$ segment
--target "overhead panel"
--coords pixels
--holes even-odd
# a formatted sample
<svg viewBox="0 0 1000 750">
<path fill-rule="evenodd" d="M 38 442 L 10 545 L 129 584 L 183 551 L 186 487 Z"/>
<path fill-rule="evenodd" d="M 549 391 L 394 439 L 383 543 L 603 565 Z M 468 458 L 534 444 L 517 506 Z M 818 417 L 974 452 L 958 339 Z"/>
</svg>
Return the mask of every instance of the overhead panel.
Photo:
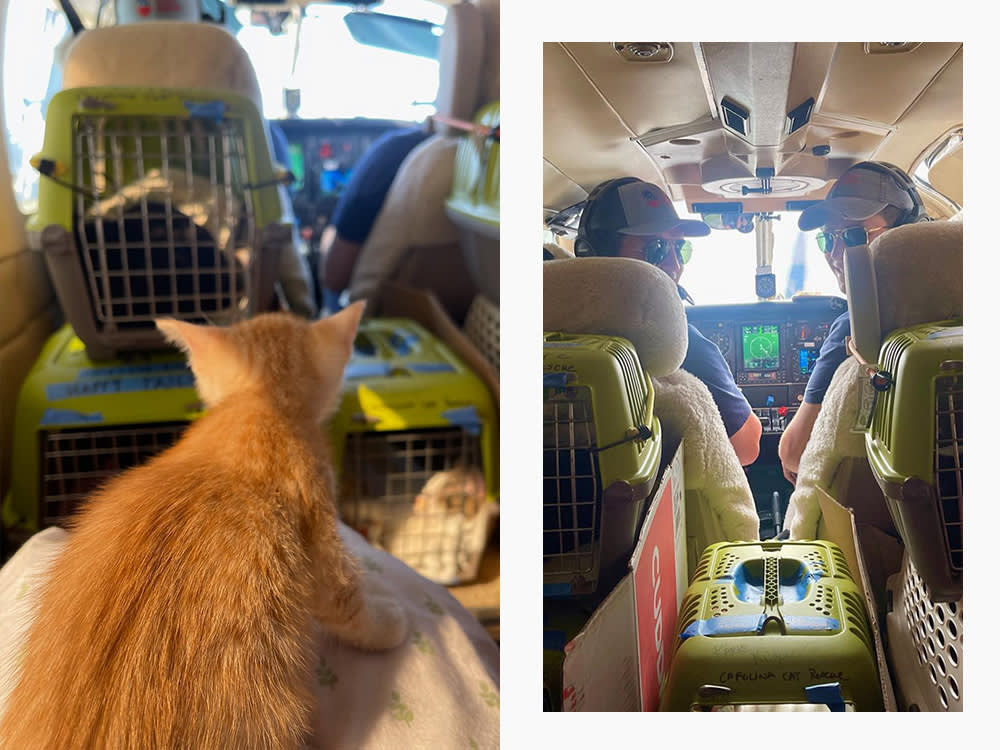
<svg viewBox="0 0 1000 750">
<path fill-rule="evenodd" d="M 568 43 L 564 46 L 591 79 L 594 85 L 633 133 L 640 136 L 652 130 L 693 122 L 711 116 L 708 97 L 700 94 L 703 88 L 692 43 L 673 43 L 674 53 L 670 62 L 628 62 L 616 51 L 613 43 Z"/>
<path fill-rule="evenodd" d="M 779 199 L 817 199 L 850 164 L 867 159 L 886 159 L 910 170 L 927 144 L 962 123 L 962 60 L 960 43 L 835 43 L 831 42 L 767 43 L 670 43 L 673 53 L 670 62 L 648 63 L 626 62 L 610 42 L 545 44 L 545 159 L 557 176 L 546 177 L 546 202 L 551 194 L 567 195 L 556 186 L 568 182 L 585 190 L 610 177 L 632 174 L 668 187 L 670 196 L 688 202 L 744 198 L 760 208 Z M 724 125 L 725 102 L 730 103 L 737 128 Z M 755 192 L 771 169 L 770 194 Z"/>
<path fill-rule="evenodd" d="M 961 44 L 943 42 L 923 43 L 909 51 L 892 54 L 873 54 L 865 52 L 865 42 L 839 43 L 824 94 L 819 103 L 820 110 L 831 115 L 852 115 L 864 112 L 866 119 L 891 125 L 898 121 L 956 53 Z M 859 85 L 867 80 L 878 85 Z"/>
<path fill-rule="evenodd" d="M 742 137 L 756 147 L 777 146 L 783 138 L 785 113 L 795 47 L 794 43 L 704 43 L 702 48 L 714 98 L 718 103 L 727 100 L 749 111 L 749 131 Z"/>
<path fill-rule="evenodd" d="M 592 81 L 590 71 L 583 70 L 564 43 L 543 43 L 543 115 L 544 119 L 543 152 L 545 159 L 568 179 L 587 191 L 609 177 L 631 175 L 662 185 L 662 175 L 650 158 L 633 140 L 635 134 Z M 601 43 L 613 55 L 611 43 Z"/>
<path fill-rule="evenodd" d="M 963 123 L 963 55 L 960 48 L 944 68 L 907 111 L 897 124 L 893 137 L 878 153 L 877 157 L 897 164 L 908 170 L 914 167 L 918 156 L 929 143 Z"/>
</svg>

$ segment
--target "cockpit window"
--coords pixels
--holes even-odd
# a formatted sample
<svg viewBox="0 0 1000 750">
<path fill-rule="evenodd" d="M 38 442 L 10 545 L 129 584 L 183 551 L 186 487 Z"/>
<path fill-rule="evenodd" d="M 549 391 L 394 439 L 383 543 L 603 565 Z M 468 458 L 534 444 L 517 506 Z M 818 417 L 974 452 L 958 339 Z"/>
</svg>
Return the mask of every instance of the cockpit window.
<svg viewBox="0 0 1000 750">
<path fill-rule="evenodd" d="M 439 79 L 439 64 L 436 60 L 361 44 L 353 38 L 343 18 L 354 9 L 350 6 L 313 3 L 303 9 L 300 24 L 293 19 L 286 22 L 284 33 L 275 36 L 267 27 L 250 25 L 250 9 L 237 10 L 237 19 L 243 26 L 236 36 L 249 54 L 260 82 L 265 118 L 281 118 L 295 114 L 304 118 L 347 118 L 360 117 L 418 122 L 433 114 Z M 380 13 L 424 20 L 440 26 L 444 21 L 447 8 L 430 0 L 386 0 L 377 7 Z M 290 98 L 298 112 L 288 112 L 285 90 L 299 92 Z"/>
<path fill-rule="evenodd" d="M 681 283 L 698 305 L 753 302 L 758 300 L 755 292 L 756 254 L 755 233 L 744 234 L 737 231 L 713 231 L 709 236 L 692 239 L 693 254 L 684 271 Z M 775 218 L 770 220 L 774 238 L 772 264 L 778 298 L 789 299 L 797 293 L 841 295 L 836 279 L 816 244 L 815 231 L 803 232 L 797 228 L 798 212 L 772 214 Z M 696 215 L 685 217 L 684 211 L 678 211 L 682 218 L 701 218 Z"/>
<path fill-rule="evenodd" d="M 757 265 L 755 234 L 729 230 L 713 230 L 710 235 L 691 239 L 693 254 L 683 273 L 681 283 L 698 305 L 756 302 L 755 280 Z M 797 227 L 798 213 L 773 213 L 770 222 L 774 238 L 771 270 L 776 276 L 776 291 L 778 298 L 789 299 L 796 294 L 841 295 L 837 282 L 816 243 L 816 231 L 802 232 Z M 578 203 L 546 218 L 548 236 L 543 233 L 543 241 L 558 241 L 563 247 L 572 247 L 572 239 L 575 235 L 583 205 Z M 681 218 L 701 219 L 700 215 L 687 213 L 678 201 L 675 206 Z"/>
<path fill-rule="evenodd" d="M 962 181 L 963 128 L 960 127 L 948 133 L 930 148 L 915 169 L 913 177 L 924 190 L 933 192 L 937 198 L 951 204 L 952 210 L 960 210 L 963 202 Z"/>
</svg>

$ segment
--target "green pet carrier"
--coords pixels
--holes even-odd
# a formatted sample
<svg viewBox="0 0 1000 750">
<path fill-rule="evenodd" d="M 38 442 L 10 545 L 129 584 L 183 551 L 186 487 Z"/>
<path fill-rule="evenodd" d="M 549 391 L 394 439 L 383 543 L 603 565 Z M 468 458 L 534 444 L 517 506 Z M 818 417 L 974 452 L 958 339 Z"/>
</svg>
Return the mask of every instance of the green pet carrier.
<svg viewBox="0 0 1000 750">
<path fill-rule="evenodd" d="M 543 545 L 544 595 L 553 597 L 586 595 L 609 588 L 623 575 L 638 534 L 648 498 L 654 486 L 661 457 L 660 423 L 653 415 L 653 384 L 643 370 L 633 346 L 625 339 L 607 336 L 545 333 L 543 355 Z"/>
<path fill-rule="evenodd" d="M 889 578 L 887 585 L 891 604 L 886 619 L 887 656 L 894 676 L 895 693 L 902 710 L 959 712 L 963 710 L 963 645 L 964 637 L 962 601 L 932 602 L 926 585 L 921 579 L 908 555 L 904 555 L 901 572 Z"/>
<path fill-rule="evenodd" d="M 119 351 L 167 348 L 152 320 L 162 315 L 197 323 L 230 324 L 267 308 L 272 300 L 279 256 L 292 241 L 291 225 L 282 224 L 277 174 L 273 171 L 263 121 L 253 102 L 237 94 L 189 89 L 82 88 L 60 91 L 52 99 L 47 112 L 44 148 L 34 162 L 44 176 L 39 187 L 39 212 L 28 227 L 44 254 L 60 304 L 92 359 L 107 359 Z"/>
<path fill-rule="evenodd" d="M 877 394 L 873 420 L 866 439 L 869 462 L 885 495 L 890 512 L 914 566 L 926 586 L 932 601 L 957 601 L 962 595 L 963 546 L 962 399 L 963 328 L 957 320 L 916 326 L 894 332 L 883 342 L 878 365 L 892 379 L 887 391 Z"/>
<path fill-rule="evenodd" d="M 681 606 L 669 676 L 661 701 L 661 710 L 751 710 L 772 706 L 864 711 L 884 710 L 874 641 L 861 591 L 853 581 L 843 552 L 830 542 L 761 542 L 712 544 L 704 553 Z"/>
<path fill-rule="evenodd" d="M 174 443 L 186 426 L 201 413 L 201 405 L 194 388 L 194 378 L 181 353 L 129 353 L 114 361 L 96 363 L 89 358 L 83 344 L 68 325 L 52 335 L 20 388 L 15 417 L 11 486 L 3 507 L 4 527 L 30 533 L 51 525 L 63 525 L 87 495 L 116 473 L 137 465 Z"/>
<path fill-rule="evenodd" d="M 338 504 L 343 521 L 430 579 L 448 585 L 475 578 L 498 508 L 499 425 L 493 398 L 484 383 L 446 346 L 418 324 L 407 319 L 364 319 L 356 339 L 353 356 L 346 368 L 340 408 L 329 425 L 338 474 Z"/>
</svg>

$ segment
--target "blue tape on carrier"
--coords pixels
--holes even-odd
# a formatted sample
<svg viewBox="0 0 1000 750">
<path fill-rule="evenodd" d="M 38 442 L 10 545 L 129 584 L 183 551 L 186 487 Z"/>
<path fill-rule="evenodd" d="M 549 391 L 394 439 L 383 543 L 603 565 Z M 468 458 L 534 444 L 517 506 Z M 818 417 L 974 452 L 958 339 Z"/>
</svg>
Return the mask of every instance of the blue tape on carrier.
<svg viewBox="0 0 1000 750">
<path fill-rule="evenodd" d="M 447 410 L 442 413 L 442 417 L 452 425 L 461 427 L 472 435 L 478 435 L 482 427 L 482 421 L 474 406 L 466 406 Z"/>
<path fill-rule="evenodd" d="M 46 386 L 46 397 L 51 402 L 74 398 L 109 394 L 195 387 L 193 373 L 186 373 L 78 381 L 52 384 Z"/>
</svg>

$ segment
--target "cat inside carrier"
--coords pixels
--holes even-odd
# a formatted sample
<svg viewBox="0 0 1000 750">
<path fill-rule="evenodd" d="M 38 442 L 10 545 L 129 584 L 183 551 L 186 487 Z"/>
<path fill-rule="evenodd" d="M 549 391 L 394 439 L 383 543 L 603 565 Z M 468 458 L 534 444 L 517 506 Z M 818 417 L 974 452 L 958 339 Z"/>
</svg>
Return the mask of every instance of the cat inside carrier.
<svg viewBox="0 0 1000 750">
<path fill-rule="evenodd" d="M 262 120 L 254 104 L 238 94 L 169 89 L 88 88 L 63 90 L 54 96 L 47 111 L 44 147 L 35 164 L 44 176 L 39 186 L 39 211 L 28 228 L 44 252 L 54 287 L 67 317 L 93 359 L 107 359 L 119 351 L 167 348 L 152 321 L 163 315 L 192 322 L 228 325 L 265 309 L 272 301 L 279 253 L 292 241 L 290 225 L 281 223 L 281 205 Z"/>
<path fill-rule="evenodd" d="M 660 422 L 653 416 L 652 383 L 642 369 L 634 347 L 625 339 L 609 336 L 545 333 L 543 353 L 543 591 L 546 597 L 582 596 L 609 589 L 625 572 L 625 566 L 634 546 L 659 467 L 661 452 Z"/>
<path fill-rule="evenodd" d="M 448 585 L 474 579 L 498 511 L 498 422 L 492 397 L 485 385 L 450 349 L 420 325 L 407 319 L 386 318 L 362 320 L 351 360 L 346 368 L 340 408 L 329 425 L 338 469 L 338 507 L 345 522 L 431 580 Z"/>
</svg>

